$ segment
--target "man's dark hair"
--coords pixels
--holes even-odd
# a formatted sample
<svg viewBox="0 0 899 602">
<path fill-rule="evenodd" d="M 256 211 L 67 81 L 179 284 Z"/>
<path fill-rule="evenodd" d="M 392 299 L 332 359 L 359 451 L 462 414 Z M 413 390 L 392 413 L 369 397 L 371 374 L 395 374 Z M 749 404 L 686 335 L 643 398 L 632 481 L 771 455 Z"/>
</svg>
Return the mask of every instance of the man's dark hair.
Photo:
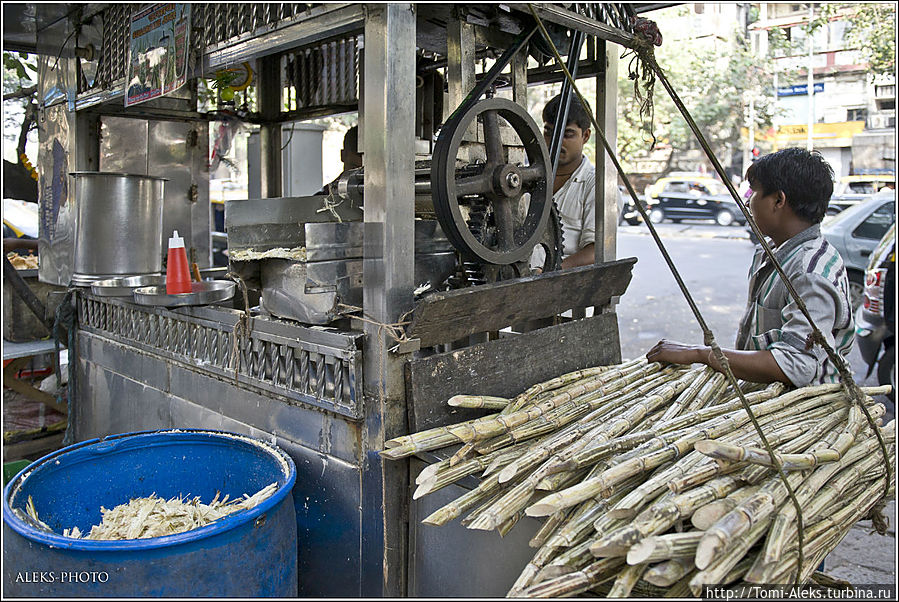
<svg viewBox="0 0 899 602">
<path fill-rule="evenodd" d="M 834 171 L 818 151 L 810 151 L 799 148 L 786 148 L 759 158 L 746 170 L 746 177 L 752 189 L 766 195 L 782 191 L 788 204 L 799 217 L 813 224 L 820 223 L 823 218 L 833 191 Z"/>
<path fill-rule="evenodd" d="M 576 95 L 572 95 L 567 121 L 566 125 L 574 123 L 582 130 L 588 130 L 591 126 L 591 122 L 590 115 L 587 111 L 593 112 L 588 103 L 586 110 Z M 542 114 L 543 121 L 550 124 L 554 124 L 560 109 L 561 101 L 561 95 L 557 95 L 548 102 L 544 107 Z"/>
</svg>

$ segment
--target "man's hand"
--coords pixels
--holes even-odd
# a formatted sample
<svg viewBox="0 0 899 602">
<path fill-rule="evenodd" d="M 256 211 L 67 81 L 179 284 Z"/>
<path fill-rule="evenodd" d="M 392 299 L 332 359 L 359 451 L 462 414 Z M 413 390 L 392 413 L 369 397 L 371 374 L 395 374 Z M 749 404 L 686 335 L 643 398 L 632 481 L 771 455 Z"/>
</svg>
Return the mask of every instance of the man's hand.
<svg viewBox="0 0 899 602">
<path fill-rule="evenodd" d="M 675 364 L 707 363 L 707 358 L 708 348 L 700 347 L 662 339 L 646 354 L 647 360 L 651 362 L 657 362 Z M 703 349 L 707 353 L 703 358 Z"/>
<path fill-rule="evenodd" d="M 790 385 L 794 385 L 780 367 L 770 350 L 751 351 L 722 349 L 733 374 L 737 378 L 759 383 L 781 382 Z M 648 361 L 675 364 L 689 364 L 698 363 L 706 365 L 723 374 L 723 368 L 714 356 L 710 347 L 690 345 L 663 339 L 656 344 L 646 355 Z"/>
</svg>

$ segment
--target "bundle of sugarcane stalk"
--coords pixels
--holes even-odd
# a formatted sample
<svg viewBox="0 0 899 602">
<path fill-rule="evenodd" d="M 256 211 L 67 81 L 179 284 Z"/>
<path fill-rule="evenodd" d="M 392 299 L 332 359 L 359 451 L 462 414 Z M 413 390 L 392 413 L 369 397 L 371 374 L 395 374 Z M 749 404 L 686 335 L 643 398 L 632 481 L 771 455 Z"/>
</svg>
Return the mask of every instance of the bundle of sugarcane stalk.
<svg viewBox="0 0 899 602">
<path fill-rule="evenodd" d="M 863 388 L 867 412 L 877 423 L 880 441 L 864 413 L 837 383 L 787 390 L 779 382 L 768 386 L 740 381 L 739 386 L 783 471 L 778 472 L 737 392 L 726 383 L 725 377 L 706 367 L 663 366 L 640 358 L 614 366 L 585 369 L 534 385 L 513 399 L 459 395 L 449 399 L 449 405 L 494 410 L 487 416 L 390 440 L 381 456 L 396 460 L 419 452 L 462 445 L 452 456 L 423 469 L 416 479 L 415 499 L 480 472 L 480 485 L 424 518 L 425 524 L 442 525 L 467 513 L 461 523 L 471 529 L 494 530 L 504 536 L 523 515 L 547 518 L 529 544 L 537 550 L 508 593 L 512 597 L 562 597 L 606 588 L 608 597 L 624 597 L 635 591 L 663 588 L 667 596 L 699 595 L 704 585 L 807 582 L 820 562 L 858 520 L 874 513 L 895 484 L 882 452 L 882 439 L 892 466 L 895 455 L 895 424 L 879 425 L 885 409 L 870 396 L 887 393 L 890 387 Z M 801 555 L 798 544 L 799 516 L 781 475 L 785 476 L 800 507 L 803 531 Z"/>
</svg>

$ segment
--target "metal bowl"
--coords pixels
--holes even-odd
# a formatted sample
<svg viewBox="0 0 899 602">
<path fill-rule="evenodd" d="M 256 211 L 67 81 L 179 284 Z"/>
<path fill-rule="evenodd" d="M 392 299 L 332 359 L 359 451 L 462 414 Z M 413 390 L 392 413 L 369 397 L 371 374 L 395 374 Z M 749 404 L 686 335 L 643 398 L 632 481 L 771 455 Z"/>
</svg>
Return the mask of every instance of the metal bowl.
<svg viewBox="0 0 899 602">
<path fill-rule="evenodd" d="M 213 280 L 214 281 L 191 282 L 192 293 L 166 295 L 166 285 L 142 287 L 134 290 L 134 299 L 136 303 L 144 305 L 170 307 L 211 304 L 225 301 L 233 297 L 236 285 L 233 281 Z"/>
<path fill-rule="evenodd" d="M 126 277 L 114 278 L 97 281 L 91 284 L 91 292 L 95 295 L 105 297 L 110 297 L 131 296 L 136 288 L 152 286 L 165 286 L 165 275 L 156 274 Z"/>
</svg>

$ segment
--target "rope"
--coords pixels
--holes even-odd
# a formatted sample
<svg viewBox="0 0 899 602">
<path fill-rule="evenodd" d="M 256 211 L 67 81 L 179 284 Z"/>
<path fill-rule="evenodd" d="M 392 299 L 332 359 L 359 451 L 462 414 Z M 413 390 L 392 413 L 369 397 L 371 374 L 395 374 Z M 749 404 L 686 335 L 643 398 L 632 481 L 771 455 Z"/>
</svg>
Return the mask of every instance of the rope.
<svg viewBox="0 0 899 602">
<path fill-rule="evenodd" d="M 74 417 L 72 413 L 76 374 L 75 367 L 76 363 L 75 326 L 77 315 L 73 301 L 77 288 L 70 286 L 56 311 L 52 331 L 56 356 L 55 369 L 57 378 L 58 390 L 56 401 L 61 404 L 63 403 L 63 391 L 65 390 L 65 401 L 67 409 L 67 424 L 62 443 L 63 447 L 74 443 L 74 435 L 73 431 Z M 64 335 L 68 352 L 68 381 L 66 386 L 63 390 L 60 365 L 60 353 L 61 349 L 60 340 Z"/>
<path fill-rule="evenodd" d="M 662 36 L 654 22 L 644 18 L 631 16 L 630 21 L 635 31 L 645 35 L 635 35 L 634 40 L 635 48 L 629 48 L 622 54 L 621 59 L 632 55 L 628 68 L 628 78 L 634 81 L 634 95 L 639 105 L 639 116 L 644 129 L 652 138 L 650 147 L 651 151 L 656 145 L 657 139 L 654 133 L 654 104 L 653 99 L 655 79 L 655 73 L 651 68 L 647 68 L 646 62 L 640 59 L 640 54 L 637 49 L 647 46 L 651 49 L 652 45 L 660 46 L 662 42 Z M 641 83 L 644 92 L 641 92 Z"/>
<path fill-rule="evenodd" d="M 705 344 L 711 347 L 714 356 L 722 367 L 729 382 L 739 397 L 746 412 L 771 458 L 774 466 L 785 487 L 797 513 L 798 539 L 798 567 L 796 579 L 797 584 L 804 560 L 803 554 L 804 532 L 802 510 L 798 500 L 784 473 L 782 465 L 766 437 L 729 366 L 728 362 L 679 273 L 641 203 L 637 199 L 637 195 L 630 180 L 617 159 L 616 155 L 591 111 L 587 112 L 605 149 L 633 199 L 634 204 L 642 216 L 685 298 L 702 330 Z M 527 4 L 540 30 L 553 52 L 556 63 L 563 70 L 573 89 L 580 99 L 584 107 L 588 106 L 561 58 L 542 21 L 531 4 Z M 642 54 L 652 56 L 651 45 L 645 43 L 640 46 Z M 659 73 L 655 64 L 654 70 Z"/>
<path fill-rule="evenodd" d="M 242 337 L 248 340 L 251 334 L 248 296 L 246 283 L 240 276 L 230 271 L 224 276 L 236 282 L 241 291 L 243 299 L 243 309 L 232 331 L 232 340 L 231 363 L 234 370 L 234 380 L 235 386 L 238 382 L 240 361 L 240 339 Z"/>
<path fill-rule="evenodd" d="M 354 306 L 338 303 L 337 306 L 341 314 L 356 320 L 373 325 L 378 327 L 379 371 L 379 400 L 382 404 L 386 398 L 386 390 L 383 375 L 384 375 L 385 347 L 384 334 L 388 335 L 397 344 L 387 350 L 394 353 L 398 348 L 400 343 L 408 342 L 409 340 L 403 328 L 411 322 L 405 321 L 414 309 L 405 312 L 396 323 L 383 323 L 363 315 L 351 315 L 356 312 L 363 312 L 363 307 Z"/>
</svg>

